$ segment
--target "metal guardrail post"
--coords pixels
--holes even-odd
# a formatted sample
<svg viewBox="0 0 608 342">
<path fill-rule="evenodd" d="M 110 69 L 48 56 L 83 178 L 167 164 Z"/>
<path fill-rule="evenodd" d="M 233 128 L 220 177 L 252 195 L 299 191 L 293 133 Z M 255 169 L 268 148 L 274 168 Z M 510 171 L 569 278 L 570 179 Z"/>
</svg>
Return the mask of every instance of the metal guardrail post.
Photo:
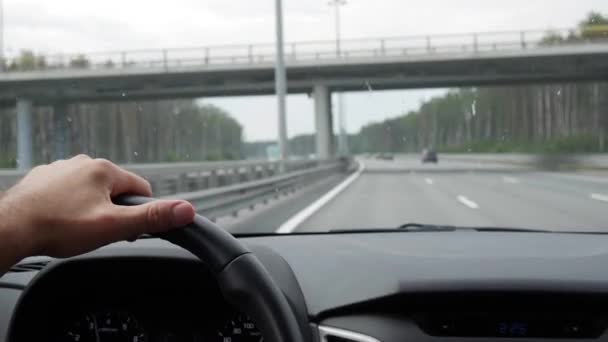
<svg viewBox="0 0 608 342">
<path fill-rule="evenodd" d="M 253 64 L 253 47 L 250 43 L 250 45 L 248 45 L 248 55 L 249 63 L 252 64 Z"/>
<path fill-rule="evenodd" d="M 236 184 L 240 183 L 240 176 L 241 176 L 239 167 L 235 167 L 232 171 L 231 184 Z"/>
<path fill-rule="evenodd" d="M 167 49 L 163 49 L 162 51 L 163 57 L 163 66 L 166 72 L 167 70 L 168 72 L 168 53 Z"/>
<path fill-rule="evenodd" d="M 474 52 L 478 52 L 478 37 L 476 33 L 474 33 L 473 36 L 473 50 Z"/>
<path fill-rule="evenodd" d="M 260 178 L 263 178 L 261 179 L 268 177 L 269 172 L 268 171 L 268 166 L 266 165 L 262 165 L 260 171 Z"/>
<path fill-rule="evenodd" d="M 209 64 L 210 58 L 210 50 L 207 46 L 207 48 L 205 48 L 205 51 L 204 64 Z"/>
<path fill-rule="evenodd" d="M 197 175 L 197 188 L 200 190 L 205 189 L 207 186 L 206 182 L 206 178 L 202 172 L 199 172 Z"/>
<path fill-rule="evenodd" d="M 189 187 L 187 174 L 180 174 L 178 177 L 177 182 L 177 186 L 178 192 L 188 192 L 190 191 Z"/>
<path fill-rule="evenodd" d="M 427 52 L 431 53 L 431 38 L 430 36 L 426 36 L 426 42 Z"/>
<path fill-rule="evenodd" d="M 383 56 L 385 56 L 386 52 L 385 47 L 385 40 L 383 39 L 381 39 L 380 44 L 381 48 L 380 46 L 381 54 Z"/>
<path fill-rule="evenodd" d="M 121 63 L 122 67 L 125 67 L 127 62 L 126 61 L 127 56 L 126 58 L 127 53 L 125 51 L 121 52 Z"/>
<path fill-rule="evenodd" d="M 210 188 L 214 188 L 218 186 L 218 178 L 217 171 L 215 170 L 213 170 L 209 172 L 209 178 L 208 187 Z"/>
<path fill-rule="evenodd" d="M 257 180 L 257 169 L 256 165 L 253 165 L 248 168 L 247 181 Z"/>
<path fill-rule="evenodd" d="M 525 33 L 523 30 L 521 33 L 520 31 L 520 38 L 521 46 L 524 50 L 526 48 Z"/>
</svg>

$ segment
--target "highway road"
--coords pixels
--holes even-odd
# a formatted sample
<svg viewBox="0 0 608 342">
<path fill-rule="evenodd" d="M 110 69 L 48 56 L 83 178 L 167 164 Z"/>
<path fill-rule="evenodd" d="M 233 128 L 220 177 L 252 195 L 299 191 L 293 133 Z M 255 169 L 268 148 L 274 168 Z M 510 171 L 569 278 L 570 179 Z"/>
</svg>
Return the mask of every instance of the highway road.
<svg viewBox="0 0 608 342">
<path fill-rule="evenodd" d="M 437 165 L 422 164 L 412 157 L 400 157 L 392 161 L 361 159 L 364 168 L 349 176 L 324 181 L 323 185 L 314 187 L 265 211 L 242 221 L 234 227 L 234 232 L 259 232 L 263 231 L 296 232 L 326 231 L 332 229 L 363 229 L 392 228 L 410 222 L 444 225 L 530 228 L 566 231 L 608 231 L 608 175 L 595 174 L 543 172 L 502 165 L 482 165 L 458 162 L 441 162 Z"/>
</svg>

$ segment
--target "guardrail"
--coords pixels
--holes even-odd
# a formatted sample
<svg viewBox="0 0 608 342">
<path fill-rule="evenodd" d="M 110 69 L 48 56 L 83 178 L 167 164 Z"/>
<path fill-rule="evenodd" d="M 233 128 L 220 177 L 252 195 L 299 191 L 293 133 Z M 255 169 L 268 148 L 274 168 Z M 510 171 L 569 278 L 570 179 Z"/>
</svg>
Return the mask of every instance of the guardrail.
<svg viewBox="0 0 608 342">
<path fill-rule="evenodd" d="M 555 170 L 564 169 L 608 170 L 608 154 L 521 154 L 515 153 L 493 154 L 489 153 L 469 154 L 459 154 L 445 153 L 440 156 L 440 160 L 484 164 L 504 164 L 526 166 L 535 168 Z"/>
<path fill-rule="evenodd" d="M 266 203 L 269 199 L 293 192 L 297 189 L 334 173 L 346 170 L 349 160 L 303 160 L 285 162 L 281 171 L 281 162 L 252 161 L 184 163 L 146 164 L 124 165 L 123 167 L 142 176 L 151 182 L 155 196 L 165 198 L 178 198 L 187 200 L 193 203 L 197 211 L 212 219 L 227 215 L 236 215 L 240 209 L 251 208 L 260 203 Z M 0 189 L 6 189 L 16 182 L 26 173 L 15 170 L 0 170 Z"/>
<path fill-rule="evenodd" d="M 194 206 L 198 212 L 213 220 L 219 217 L 231 215 L 237 217 L 239 210 L 248 208 L 252 209 L 258 204 L 266 203 L 273 198 L 278 199 L 280 196 L 295 192 L 299 188 L 304 187 L 310 183 L 317 181 L 344 169 L 343 163 L 338 161 L 334 161 L 312 168 L 278 175 L 265 179 L 247 182 L 213 189 L 177 194 L 165 197 L 168 198 L 177 198 L 190 201 Z"/>
<path fill-rule="evenodd" d="M 531 49 L 553 45 L 585 44 L 607 40 L 598 39 L 590 40 L 577 40 L 567 39 L 576 29 L 563 28 L 557 29 L 491 32 L 458 34 L 446 34 L 398 37 L 387 37 L 341 40 L 338 51 L 335 40 L 294 42 L 286 43 L 284 48 L 286 63 L 335 59 L 339 60 L 356 58 L 410 56 L 449 53 L 479 53 L 491 51 Z M 275 62 L 275 43 L 230 45 L 161 49 L 59 54 L 40 56 L 27 63 L 19 63 L 19 56 L 7 57 L 6 66 L 7 71 L 55 70 L 76 69 L 100 69 L 157 68 L 167 70 L 192 66 L 248 65 L 271 64 Z M 547 34 L 563 38 L 547 40 Z"/>
<path fill-rule="evenodd" d="M 181 193 L 221 187 L 239 183 L 267 178 L 275 176 L 281 172 L 280 168 L 281 164 L 277 161 L 258 161 L 202 162 L 143 164 L 127 164 L 121 166 L 126 169 L 144 177 L 150 182 L 156 196 L 165 196 L 177 193 Z M 301 170 L 310 169 L 334 161 L 299 160 L 285 162 L 283 172 L 287 173 Z M 15 170 L 0 170 L 0 190 L 6 189 L 18 181 L 27 172 Z"/>
</svg>

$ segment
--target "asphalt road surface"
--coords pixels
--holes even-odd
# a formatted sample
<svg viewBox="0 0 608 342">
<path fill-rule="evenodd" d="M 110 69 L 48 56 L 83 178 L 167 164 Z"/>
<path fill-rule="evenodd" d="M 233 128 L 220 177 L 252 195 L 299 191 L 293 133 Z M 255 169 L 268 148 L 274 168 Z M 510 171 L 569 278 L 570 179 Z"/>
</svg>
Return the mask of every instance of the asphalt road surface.
<svg viewBox="0 0 608 342">
<path fill-rule="evenodd" d="M 419 160 L 411 157 L 402 157 L 391 161 L 362 159 L 363 170 L 352 175 L 333 180 L 286 201 L 281 204 L 241 222 L 237 232 L 247 232 L 249 227 L 255 227 L 255 231 L 273 231 L 288 232 L 325 231 L 333 229 L 363 229 L 392 228 L 411 222 L 443 225 L 527 228 L 574 231 L 608 231 L 608 176 L 593 174 L 545 172 L 529 170 L 507 165 L 482 165 L 469 163 L 440 161 L 438 165 L 426 164 L 422 165 Z"/>
</svg>

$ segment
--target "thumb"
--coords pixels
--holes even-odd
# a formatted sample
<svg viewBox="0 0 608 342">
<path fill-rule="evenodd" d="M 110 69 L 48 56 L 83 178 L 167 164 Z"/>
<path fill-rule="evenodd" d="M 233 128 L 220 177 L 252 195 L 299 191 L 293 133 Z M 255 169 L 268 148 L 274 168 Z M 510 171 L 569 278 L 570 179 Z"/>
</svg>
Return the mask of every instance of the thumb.
<svg viewBox="0 0 608 342">
<path fill-rule="evenodd" d="M 139 234 L 164 232 L 173 228 L 179 228 L 191 223 L 194 219 L 195 211 L 193 207 L 189 202 L 177 200 L 157 200 L 142 205 L 132 206 L 117 206 L 118 212 L 117 225 L 126 232 Z"/>
</svg>

